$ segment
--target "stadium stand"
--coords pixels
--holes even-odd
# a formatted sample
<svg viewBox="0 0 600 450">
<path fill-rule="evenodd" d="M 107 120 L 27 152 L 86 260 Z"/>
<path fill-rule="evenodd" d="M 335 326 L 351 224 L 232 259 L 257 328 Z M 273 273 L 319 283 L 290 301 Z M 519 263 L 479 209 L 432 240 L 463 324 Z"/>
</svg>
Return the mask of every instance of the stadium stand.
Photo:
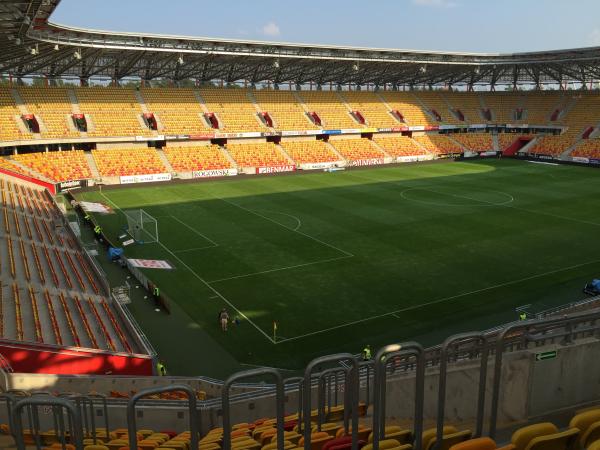
<svg viewBox="0 0 600 450">
<path fill-rule="evenodd" d="M 416 142 L 412 138 L 404 136 L 374 135 L 373 140 L 388 153 L 392 156 L 398 157 L 407 156 L 427 155 L 429 153 Z"/>
<path fill-rule="evenodd" d="M 513 144 L 519 139 L 524 136 L 517 134 L 511 134 L 503 133 L 498 135 L 498 139 L 500 150 L 504 150 L 509 147 Z"/>
<path fill-rule="evenodd" d="M 275 128 L 279 130 L 301 130 L 318 129 L 318 127 L 309 120 L 301 106 L 298 102 L 292 91 L 257 90 L 252 92 L 263 112 L 268 112 L 274 121 Z"/>
<path fill-rule="evenodd" d="M 59 151 L 18 154 L 13 156 L 14 160 L 30 168 L 34 171 L 55 182 L 86 179 L 92 178 L 91 172 L 83 151 L 79 150 L 71 151 Z"/>
<path fill-rule="evenodd" d="M 73 126 L 69 126 L 69 121 L 73 113 L 71 102 L 68 96 L 67 89 L 58 87 L 46 87 L 32 86 L 30 87 L 19 87 L 18 91 L 29 112 L 34 114 L 41 119 L 47 130 L 41 132 L 41 138 L 48 138 L 80 137 L 82 135 Z"/>
<path fill-rule="evenodd" d="M 81 111 L 92 118 L 94 129 L 88 132 L 89 136 L 103 137 L 108 136 L 152 136 L 152 131 L 145 127 L 141 118 L 143 112 L 133 90 L 125 88 L 111 87 L 83 87 L 74 89 Z"/>
<path fill-rule="evenodd" d="M 492 138 L 490 134 L 480 133 L 459 133 L 448 136 L 459 143 L 468 150 L 479 152 L 484 151 L 490 151 L 494 149 Z"/>
<path fill-rule="evenodd" d="M 17 108 L 9 88 L 4 87 L 0 87 L 0 140 L 5 141 L 11 141 L 25 139 L 31 139 L 33 135 L 24 128 L 19 128 L 17 122 L 20 118 L 21 114 Z"/>
<path fill-rule="evenodd" d="M 351 107 L 353 111 L 358 111 L 364 117 L 367 126 L 388 127 L 398 126 L 401 122 L 392 116 L 377 93 L 358 91 L 345 91 L 340 93 L 346 101 Z"/>
<path fill-rule="evenodd" d="M 93 150 L 92 154 L 101 176 L 121 176 L 164 173 L 168 172 L 166 168 L 160 159 L 155 149 L 147 148 L 120 148 L 116 149 Z"/>
<path fill-rule="evenodd" d="M 523 108 L 524 94 L 508 92 L 498 92 L 491 95 L 484 95 L 481 97 L 486 107 L 492 111 L 493 115 L 491 122 L 501 124 L 508 124 L 522 121 L 522 119 L 518 119 L 516 115 L 517 109 Z"/>
<path fill-rule="evenodd" d="M 433 134 L 426 134 L 414 137 L 415 140 L 431 153 L 440 155 L 449 154 L 459 154 L 463 152 L 463 149 L 449 138 L 445 136 Z"/>
<path fill-rule="evenodd" d="M 168 147 L 163 150 L 174 170 L 178 172 L 185 172 L 203 170 L 209 170 L 231 168 L 232 164 L 226 157 L 220 147 L 216 145 L 208 145 L 204 146 L 174 147 Z"/>
<path fill-rule="evenodd" d="M 432 125 L 436 124 L 435 120 L 428 115 L 418 103 L 415 96 L 410 92 L 397 92 L 387 91 L 385 92 L 380 92 L 383 99 L 391 106 L 392 110 L 397 111 L 401 114 L 405 122 L 410 125 Z"/>
<path fill-rule="evenodd" d="M 193 89 L 185 88 L 141 88 L 140 92 L 145 101 L 149 111 L 157 116 L 162 126 L 161 133 L 170 134 L 193 134 L 207 129 L 207 127 L 202 117 L 204 113 Z"/>
<path fill-rule="evenodd" d="M 483 106 L 480 94 L 469 92 L 444 92 L 439 94 L 444 97 L 455 110 L 457 114 L 462 114 L 466 123 L 473 124 L 482 124 L 487 122 L 482 113 Z"/>
<path fill-rule="evenodd" d="M 81 248 L 74 244 L 74 239 L 65 228 L 55 226 L 54 221 L 61 215 L 56 206 L 41 191 L 3 180 L 0 185 L 3 204 L 3 220 L 0 228 L 4 236 L 0 241 L 0 254 L 6 254 L 10 283 L 4 283 L 0 291 L 0 299 L 4 299 L 0 316 L 1 338 L 31 343 L 92 348 L 131 353 L 135 340 L 125 332 L 120 313 L 116 312 L 111 301 L 107 300 L 108 293 Z M 91 310 L 98 303 L 103 303 L 107 306 L 91 315 Z M 97 320 L 91 323 L 91 316 Z M 6 275 L 4 264 L 2 273 Z M 9 307 L 8 298 L 13 308 Z"/>
<path fill-rule="evenodd" d="M 226 146 L 226 149 L 236 162 L 239 167 L 274 167 L 289 166 L 291 163 L 277 147 L 274 143 L 253 143 L 241 144 L 231 143 Z"/>
<path fill-rule="evenodd" d="M 464 124 L 464 121 L 458 119 L 451 110 L 450 105 L 445 97 L 443 97 L 441 92 L 431 91 L 419 92 L 414 94 L 426 108 L 429 115 L 437 122 L 456 125 Z"/>
<path fill-rule="evenodd" d="M 339 140 L 331 141 L 331 143 L 344 158 L 350 161 L 355 161 L 379 159 L 383 160 L 385 154 L 373 144 L 372 140 L 366 139 L 343 139 Z"/>
<path fill-rule="evenodd" d="M 596 159 L 600 158 L 600 140 L 596 138 L 597 139 L 588 139 L 583 141 L 579 144 L 577 146 L 571 154 L 571 156 L 576 157 L 592 158 Z"/>
<path fill-rule="evenodd" d="M 301 164 L 332 162 L 339 161 L 340 157 L 323 141 L 311 140 L 309 141 L 306 140 L 302 141 L 288 141 L 281 143 L 284 149 L 296 163 Z"/>
<path fill-rule="evenodd" d="M 302 91 L 298 93 L 311 112 L 316 112 L 320 118 L 324 128 L 333 129 L 351 129 L 360 128 L 361 126 L 350 114 L 350 112 L 342 102 L 341 98 L 337 92 L 329 91 Z"/>
<path fill-rule="evenodd" d="M 200 94 L 206 105 L 210 113 L 215 113 L 219 120 L 221 130 L 229 132 L 245 132 L 266 131 L 267 127 L 262 125 L 257 115 L 257 111 L 253 105 L 246 89 L 230 89 L 208 88 L 200 88 Z"/>
</svg>

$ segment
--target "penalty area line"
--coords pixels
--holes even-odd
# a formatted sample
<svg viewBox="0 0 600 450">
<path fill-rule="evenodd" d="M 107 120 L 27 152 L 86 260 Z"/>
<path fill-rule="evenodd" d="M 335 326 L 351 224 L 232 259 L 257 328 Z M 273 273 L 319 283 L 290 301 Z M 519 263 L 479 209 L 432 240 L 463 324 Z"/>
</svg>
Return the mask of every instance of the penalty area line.
<svg viewBox="0 0 600 450">
<path fill-rule="evenodd" d="M 241 316 L 266 338 L 271 344 L 276 344 L 272 337 L 266 333 L 256 324 L 217 290 L 207 282 L 188 265 L 160 241 L 156 242 L 169 253 L 196 278 L 206 286 L 218 297 Z M 103 193 L 101 191 L 101 195 L 119 211 L 124 215 L 124 211 L 113 201 Z"/>
<path fill-rule="evenodd" d="M 600 259 L 598 259 L 542 273 L 523 278 L 510 281 L 455 295 L 438 299 L 424 303 L 407 307 L 393 311 L 353 321 L 343 324 L 320 330 L 289 338 L 277 340 L 276 344 L 279 344 L 304 338 L 320 334 L 358 324 L 390 316 L 398 317 L 398 314 L 401 313 L 420 309 L 437 304 L 441 304 L 453 300 L 475 294 L 490 291 L 499 288 L 518 284 L 527 281 L 590 265 L 600 263 Z"/>
<path fill-rule="evenodd" d="M 244 278 L 281 271 L 288 270 L 315 265 L 323 264 L 340 260 L 348 259 L 354 256 L 342 256 L 339 257 L 321 260 L 313 262 L 306 263 L 290 266 L 272 269 L 257 272 L 246 274 L 239 275 L 226 278 L 219 279 L 207 281 L 209 283 L 217 283 L 237 279 Z"/>
</svg>

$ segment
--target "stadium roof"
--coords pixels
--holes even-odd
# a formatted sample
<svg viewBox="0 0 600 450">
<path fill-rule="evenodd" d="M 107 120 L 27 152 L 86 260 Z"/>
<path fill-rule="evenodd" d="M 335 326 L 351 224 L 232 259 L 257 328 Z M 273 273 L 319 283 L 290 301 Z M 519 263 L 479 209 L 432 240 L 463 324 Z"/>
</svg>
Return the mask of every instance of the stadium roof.
<svg viewBox="0 0 600 450">
<path fill-rule="evenodd" d="M 496 54 L 440 52 L 263 42 L 102 31 L 70 27 L 51 23 L 49 18 L 61 0 L 3 0 L 0 4 L 0 73 L 17 77 L 44 76 L 51 78 L 97 78 L 120 79 L 134 77 L 146 80 L 159 79 L 183 80 L 194 79 L 202 81 L 223 80 L 227 82 L 246 81 L 253 83 L 269 81 L 275 83 L 314 84 L 431 85 L 556 85 L 571 82 L 584 84 L 600 79 L 600 47 L 528 53 Z"/>
</svg>

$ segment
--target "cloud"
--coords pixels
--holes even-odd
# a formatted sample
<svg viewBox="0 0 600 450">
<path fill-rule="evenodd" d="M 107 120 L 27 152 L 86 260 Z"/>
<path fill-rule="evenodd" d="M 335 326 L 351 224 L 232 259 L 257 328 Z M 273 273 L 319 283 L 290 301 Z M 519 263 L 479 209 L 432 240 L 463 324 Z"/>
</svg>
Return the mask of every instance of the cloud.
<svg viewBox="0 0 600 450">
<path fill-rule="evenodd" d="M 280 35 L 281 33 L 279 26 L 274 22 L 270 22 L 268 23 L 262 27 L 261 31 L 263 35 L 270 37 L 275 37 Z"/>
<path fill-rule="evenodd" d="M 588 35 L 588 41 L 589 45 L 596 46 L 600 46 L 600 28 L 594 28 Z"/>
<path fill-rule="evenodd" d="M 420 6 L 433 7 L 450 8 L 458 6 L 458 4 L 452 0 L 412 0 L 413 4 Z"/>
</svg>

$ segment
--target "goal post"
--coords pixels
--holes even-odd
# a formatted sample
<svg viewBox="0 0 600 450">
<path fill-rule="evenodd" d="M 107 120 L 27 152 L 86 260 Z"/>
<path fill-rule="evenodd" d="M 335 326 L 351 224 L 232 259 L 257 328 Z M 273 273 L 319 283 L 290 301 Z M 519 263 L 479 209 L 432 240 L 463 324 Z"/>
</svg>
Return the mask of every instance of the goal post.
<svg viewBox="0 0 600 450">
<path fill-rule="evenodd" d="M 127 210 L 125 213 L 127 220 L 127 230 L 131 237 L 138 242 L 143 243 L 150 243 L 159 242 L 158 227 L 157 220 L 143 209 L 138 209 L 136 210 Z"/>
</svg>

